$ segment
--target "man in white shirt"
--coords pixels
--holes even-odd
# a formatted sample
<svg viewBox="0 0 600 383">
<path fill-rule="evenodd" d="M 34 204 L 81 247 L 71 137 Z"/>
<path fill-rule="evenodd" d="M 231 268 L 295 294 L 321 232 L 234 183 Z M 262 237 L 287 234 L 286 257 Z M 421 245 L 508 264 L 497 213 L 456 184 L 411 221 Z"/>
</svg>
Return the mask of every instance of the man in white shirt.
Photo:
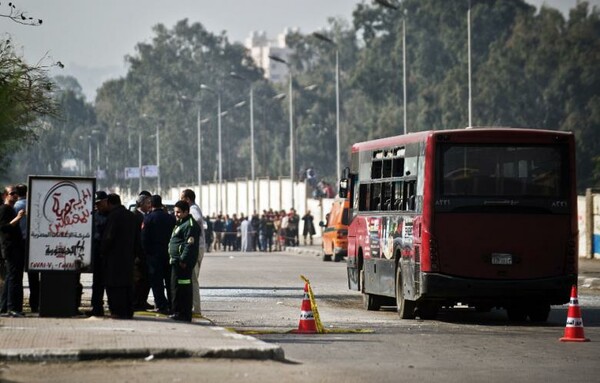
<svg viewBox="0 0 600 383">
<path fill-rule="evenodd" d="M 184 189 L 180 195 L 180 200 L 187 202 L 190 206 L 190 213 L 197 222 L 200 227 L 201 231 L 199 239 L 199 252 L 197 262 L 193 270 L 192 278 L 193 298 L 193 314 L 201 314 L 201 309 L 199 287 L 199 277 L 200 269 L 205 250 L 205 222 L 200 207 L 195 202 L 196 195 L 194 191 L 190 189 Z"/>
</svg>

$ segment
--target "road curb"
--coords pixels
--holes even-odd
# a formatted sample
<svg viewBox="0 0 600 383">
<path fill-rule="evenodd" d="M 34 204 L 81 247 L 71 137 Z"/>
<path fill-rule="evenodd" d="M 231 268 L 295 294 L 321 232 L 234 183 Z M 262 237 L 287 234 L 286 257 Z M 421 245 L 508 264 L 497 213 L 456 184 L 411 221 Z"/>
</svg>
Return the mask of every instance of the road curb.
<svg viewBox="0 0 600 383">
<path fill-rule="evenodd" d="M 289 252 L 299 254 L 303 254 L 316 256 L 320 256 L 322 255 L 322 251 L 317 249 L 313 249 L 299 246 L 297 247 L 287 247 L 285 248 L 285 252 Z"/>
<path fill-rule="evenodd" d="M 284 361 L 285 357 L 283 349 L 278 345 L 264 342 L 252 336 L 239 334 L 218 326 L 201 324 L 208 321 L 198 321 L 193 324 L 175 323 L 162 318 L 144 318 L 128 321 L 94 318 L 81 319 L 77 318 L 43 318 L 3 318 L 0 322 L 0 361 L 48 362 L 55 361 L 83 361 L 109 359 L 134 359 L 141 360 L 187 358 L 212 358 L 269 360 Z"/>
<path fill-rule="evenodd" d="M 245 359 L 260 360 L 275 360 L 280 361 L 285 360 L 284 353 L 280 346 L 266 349 L 248 348 L 204 348 L 192 350 L 188 349 L 154 349 L 150 348 L 124 349 L 73 350 L 47 349 L 9 349 L 0 351 L 0 360 L 7 361 L 38 362 L 49 361 L 84 361 L 108 359 L 148 359 L 205 358 Z"/>
</svg>

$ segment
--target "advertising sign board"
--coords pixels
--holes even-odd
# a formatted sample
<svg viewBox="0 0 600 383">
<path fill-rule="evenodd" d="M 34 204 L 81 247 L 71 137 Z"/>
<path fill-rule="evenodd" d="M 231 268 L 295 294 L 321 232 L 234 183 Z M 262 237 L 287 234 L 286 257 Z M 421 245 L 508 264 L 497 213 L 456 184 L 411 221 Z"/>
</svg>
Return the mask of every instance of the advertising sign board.
<svg viewBox="0 0 600 383">
<path fill-rule="evenodd" d="M 27 213 L 29 232 L 29 240 L 28 244 L 29 260 L 28 266 L 29 270 L 47 271 L 52 270 L 79 270 L 88 268 L 91 262 L 93 227 L 92 216 L 94 205 L 95 178 L 30 176 L 29 183 L 28 209 Z"/>
</svg>

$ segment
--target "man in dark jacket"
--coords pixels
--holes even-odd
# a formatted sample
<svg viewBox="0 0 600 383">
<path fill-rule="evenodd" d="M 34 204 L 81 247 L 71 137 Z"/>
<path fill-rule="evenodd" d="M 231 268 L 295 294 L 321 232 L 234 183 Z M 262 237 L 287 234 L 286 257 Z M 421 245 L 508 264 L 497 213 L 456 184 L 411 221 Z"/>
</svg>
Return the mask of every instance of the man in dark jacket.
<svg viewBox="0 0 600 383">
<path fill-rule="evenodd" d="M 140 235 L 140 229 L 133 213 L 127 210 L 121 203 L 119 195 L 110 193 L 107 198 L 107 207 L 109 212 L 101 242 L 101 254 L 103 266 L 103 272 L 106 290 L 111 317 L 119 319 L 131 319 L 133 315 L 133 278 L 134 258 L 138 256 L 141 250 Z"/>
<path fill-rule="evenodd" d="M 174 209 L 177 222 L 172 234 L 169 244 L 169 250 L 171 269 L 172 308 L 173 314 L 169 317 L 174 320 L 191 322 L 192 318 L 192 272 L 197 260 L 199 248 L 199 236 L 201 231 L 198 224 L 189 213 L 190 208 L 188 203 L 184 201 L 178 201 L 175 205 Z"/>
<path fill-rule="evenodd" d="M 134 280 L 133 291 L 133 300 L 134 310 L 139 311 L 144 311 L 153 307 L 147 302 L 150 289 L 150 285 L 147 266 L 146 254 L 142 251 L 134 258 L 134 272 L 133 276 Z M 141 236 L 141 231 L 143 227 L 144 220 L 151 209 L 151 194 L 147 191 L 143 190 L 139 195 L 136 201 L 136 205 L 137 207 L 134 213 L 138 226 Z"/>
<path fill-rule="evenodd" d="M 108 196 L 106 192 L 98 190 L 95 194 L 95 208 L 93 214 L 94 231 L 93 238 L 92 259 L 93 271 L 92 290 L 91 303 L 92 309 L 86 313 L 91 316 L 104 316 L 104 296 L 105 288 L 104 283 L 102 259 L 100 254 L 101 248 L 101 242 L 104 229 L 106 225 L 108 210 L 107 200 Z"/>
<path fill-rule="evenodd" d="M 22 210 L 16 213 L 13 207 L 18 198 L 16 190 L 14 186 L 9 186 L 3 191 L 2 198 L 4 203 L 0 205 L 0 245 L 2 260 L 4 263 L 6 271 L 5 281 L 0 300 L 0 310 L 3 314 L 18 317 L 23 316 L 22 310 L 23 306 L 23 279 L 24 257 L 24 244 L 19 224 L 20 220 L 24 217 L 26 211 Z"/>
<path fill-rule="evenodd" d="M 175 218 L 164 210 L 161 197 L 158 194 L 151 197 L 152 210 L 144 219 L 144 223 L 142 231 L 142 245 L 146 258 L 150 285 L 152 289 L 156 309 L 162 313 L 168 313 L 171 301 L 170 284 L 169 255 L 169 243 L 175 223 Z M 165 297 L 165 287 L 167 290 L 167 297 Z"/>
</svg>

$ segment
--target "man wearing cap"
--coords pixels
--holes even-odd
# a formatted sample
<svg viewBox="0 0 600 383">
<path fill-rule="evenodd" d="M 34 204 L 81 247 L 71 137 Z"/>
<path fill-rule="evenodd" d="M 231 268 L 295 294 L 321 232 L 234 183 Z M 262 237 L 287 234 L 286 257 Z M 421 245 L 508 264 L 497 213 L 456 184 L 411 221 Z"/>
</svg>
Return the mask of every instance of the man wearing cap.
<svg viewBox="0 0 600 383">
<path fill-rule="evenodd" d="M 164 210 L 161 197 L 154 194 L 151 198 L 152 211 L 144 217 L 144 223 L 141 234 L 143 250 L 146 256 L 148 271 L 149 282 L 153 293 L 156 310 L 161 313 L 166 314 L 170 311 L 171 294 L 170 287 L 169 252 L 169 242 L 175 223 L 175 218 L 170 214 Z M 165 297 L 165 287 L 167 290 L 167 297 Z"/>
<path fill-rule="evenodd" d="M 196 264 L 198 256 L 198 245 L 200 234 L 200 228 L 198 224 L 191 215 L 188 203 L 180 200 L 175 205 L 174 210 L 177 221 L 169 243 L 169 252 L 171 268 L 172 314 L 170 318 L 175 320 L 182 321 L 191 322 L 192 318 L 192 285 L 193 269 Z"/>
<path fill-rule="evenodd" d="M 92 292 L 91 303 L 92 309 L 85 313 L 91 316 L 104 316 L 104 287 L 102 259 L 100 255 L 100 248 L 102 235 L 106 224 L 108 211 L 107 204 L 107 193 L 103 191 L 99 191 L 95 193 L 93 220 L 94 228 L 92 254 L 93 279 L 92 284 Z"/>
<path fill-rule="evenodd" d="M 190 214 L 198 224 L 200 231 L 200 235 L 198 243 L 198 255 L 192 276 L 193 310 L 193 314 L 201 314 L 201 304 L 199 288 L 199 275 L 205 249 L 205 230 L 203 217 L 201 209 L 195 202 L 196 195 L 194 191 L 190 189 L 184 189 L 180 195 L 180 200 L 187 202 L 189 206 L 189 212 Z"/>
</svg>

